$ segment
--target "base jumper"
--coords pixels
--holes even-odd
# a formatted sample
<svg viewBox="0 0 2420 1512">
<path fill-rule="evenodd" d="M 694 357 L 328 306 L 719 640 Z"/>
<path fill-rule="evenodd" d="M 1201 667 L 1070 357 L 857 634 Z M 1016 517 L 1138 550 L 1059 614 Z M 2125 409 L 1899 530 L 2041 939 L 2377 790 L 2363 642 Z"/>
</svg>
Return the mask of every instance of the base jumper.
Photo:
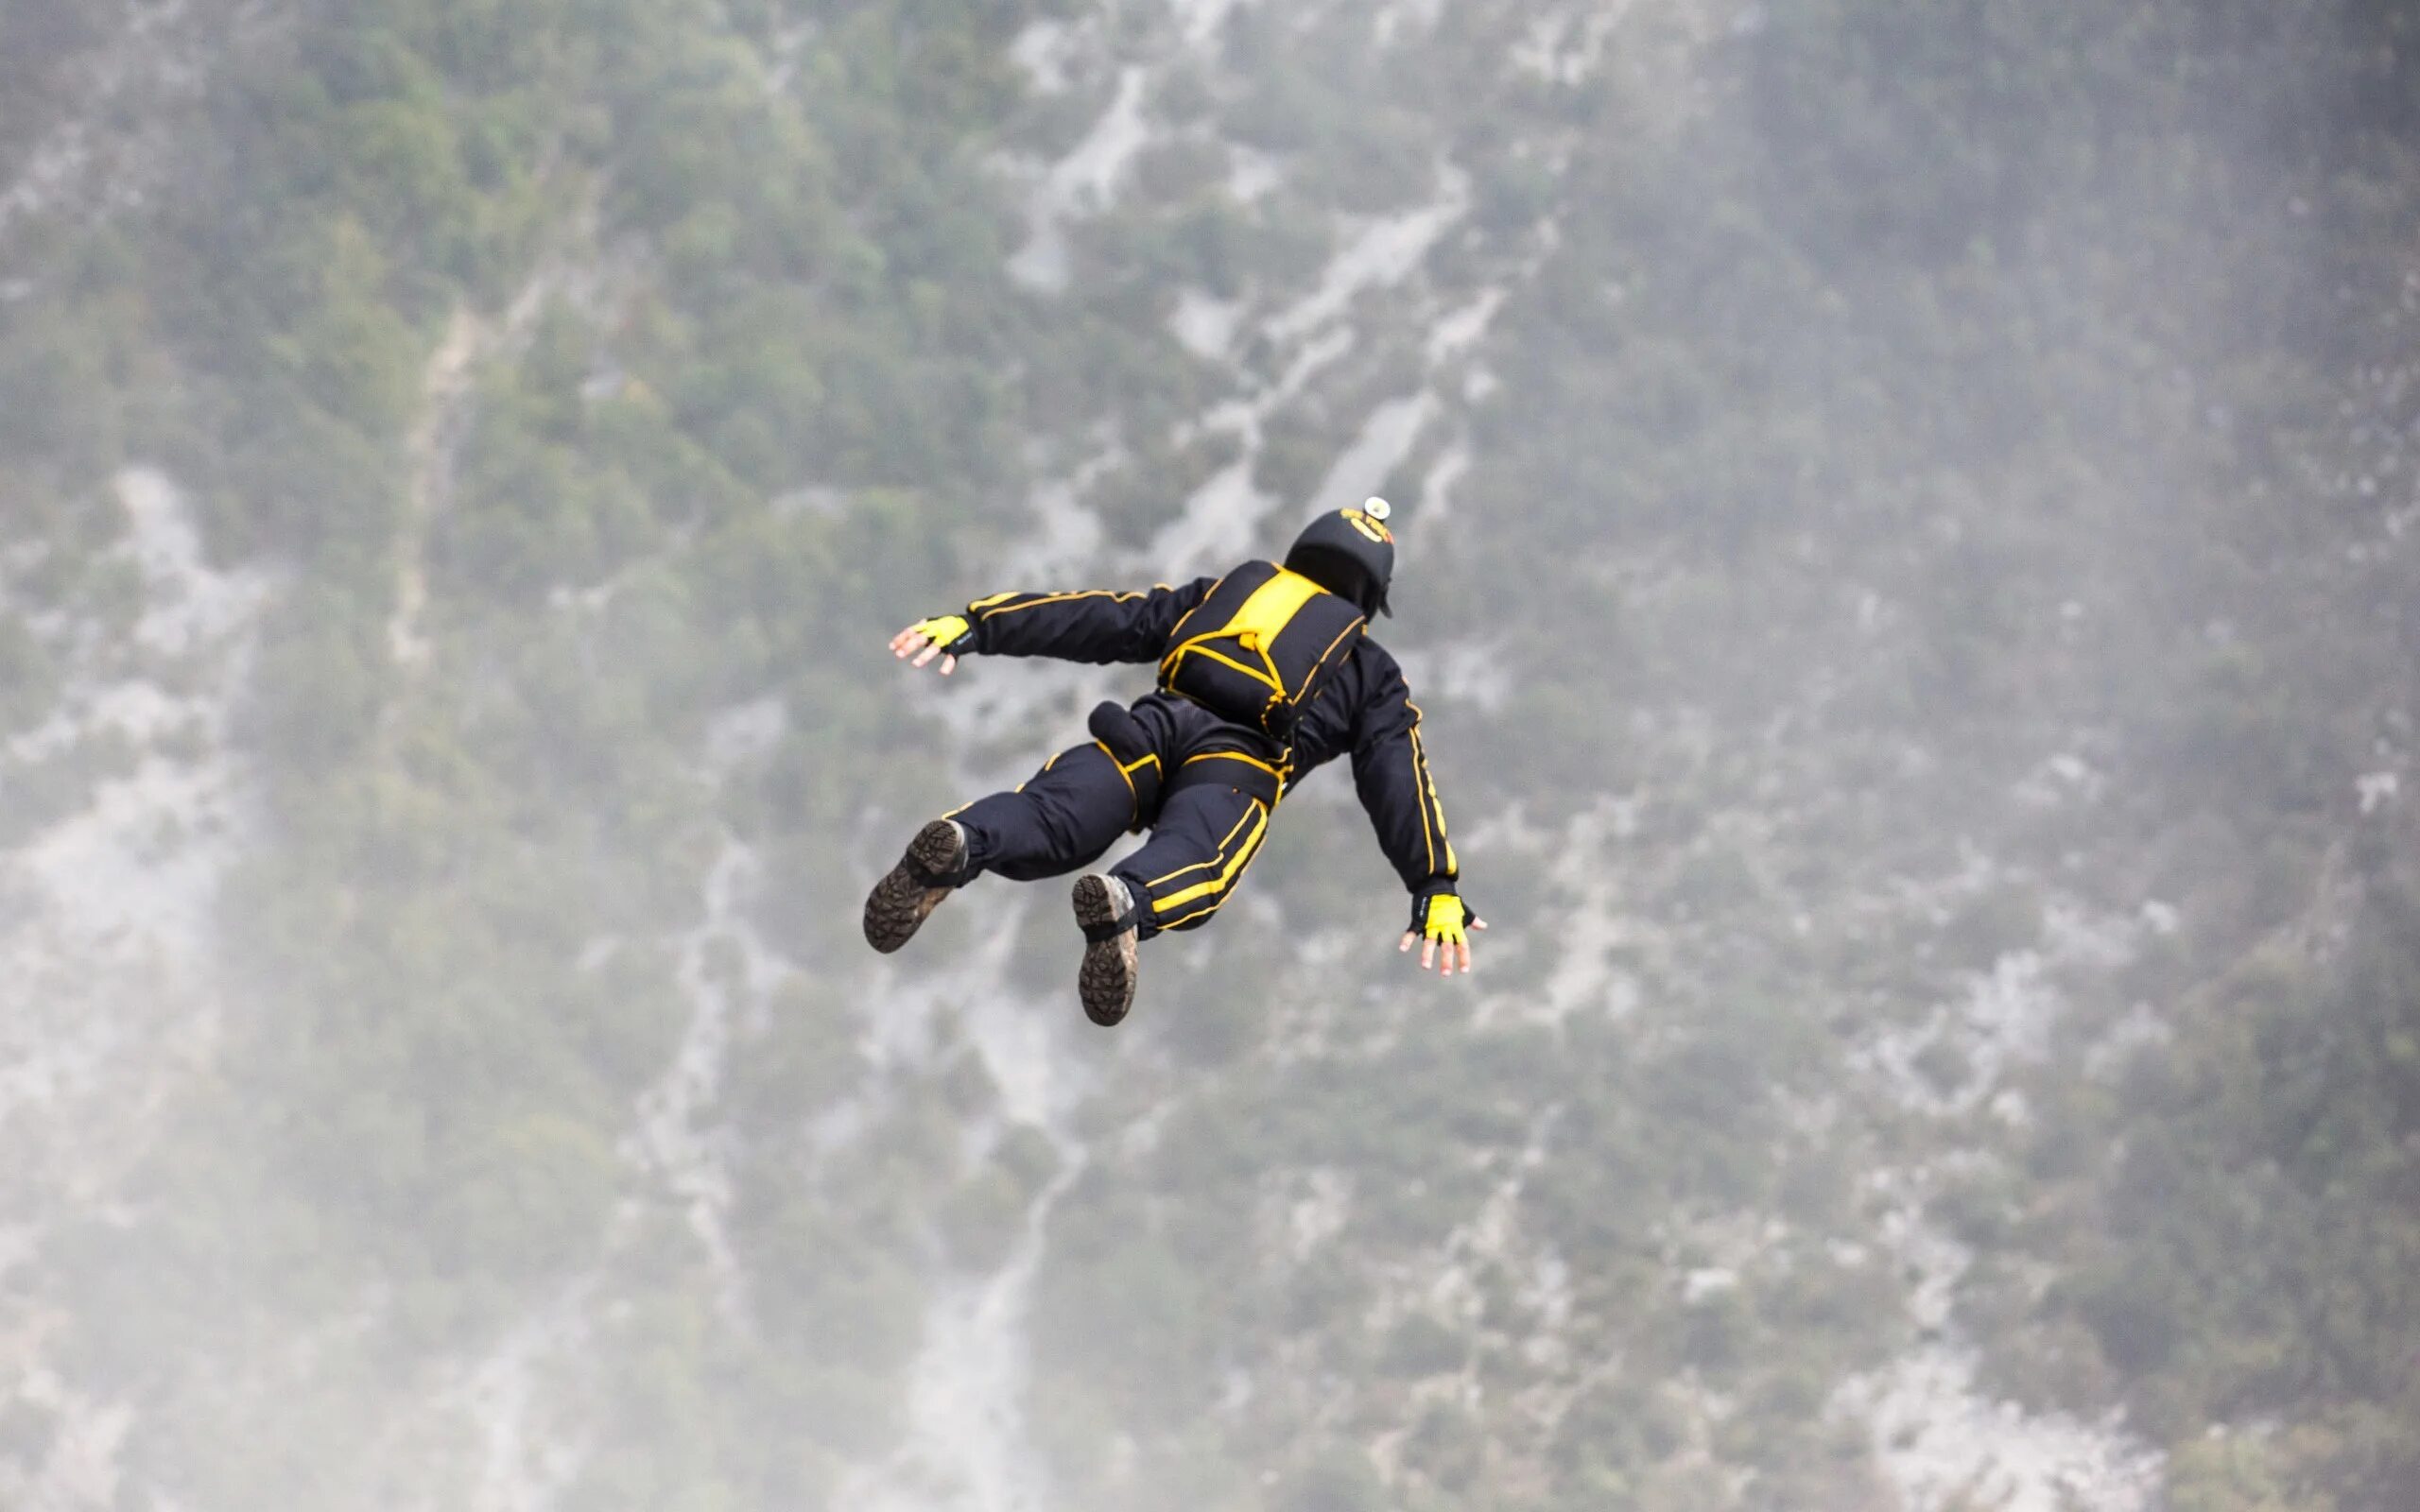
<svg viewBox="0 0 2420 1512">
<path fill-rule="evenodd" d="M 1073 885 L 1073 911 L 1086 941 L 1078 988 L 1087 1017 L 1105 1027 L 1121 1022 L 1134 1000 L 1141 940 L 1206 924 L 1236 888 L 1283 796 L 1313 769 L 1345 754 L 1380 846 L 1411 894 L 1411 923 L 1398 950 L 1422 940 L 1421 968 L 1470 971 L 1470 930 L 1484 928 L 1459 896 L 1459 869 L 1422 743 L 1419 715 L 1397 662 L 1366 633 L 1371 615 L 1387 611 L 1395 549 L 1383 499 L 1313 520 L 1279 564 L 1251 560 L 1219 576 L 1142 592 L 1003 593 L 915 624 L 891 639 L 893 654 L 950 674 L 962 655 L 1045 656 L 1089 663 L 1158 663 L 1158 688 L 1128 706 L 1103 702 L 1089 718 L 1090 743 L 1061 752 L 1017 789 L 982 799 L 925 825 L 867 898 L 862 923 L 869 944 L 885 953 L 900 949 L 946 896 L 987 871 L 1026 882 L 1094 867 L 1123 833 L 1150 833 L 1148 842 L 1107 869 L 1087 871 Z"/>
</svg>

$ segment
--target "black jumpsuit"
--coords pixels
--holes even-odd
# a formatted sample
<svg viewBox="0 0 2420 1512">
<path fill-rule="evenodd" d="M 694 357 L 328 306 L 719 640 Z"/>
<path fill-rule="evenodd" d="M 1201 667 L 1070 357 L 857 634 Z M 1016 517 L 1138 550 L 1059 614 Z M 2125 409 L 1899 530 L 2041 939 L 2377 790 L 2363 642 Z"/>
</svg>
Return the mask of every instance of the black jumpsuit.
<svg viewBox="0 0 2420 1512">
<path fill-rule="evenodd" d="M 1365 635 L 1302 712 L 1289 749 L 1177 694 L 1155 691 L 1131 706 L 1145 750 L 1121 763 L 1100 740 L 1062 751 L 1018 789 L 977 800 L 952 815 L 968 832 L 967 879 L 987 870 L 1016 880 L 1032 880 L 1087 868 L 1129 830 L 1150 830 L 1149 841 L 1112 868 L 1141 902 L 1140 934 L 1199 927 L 1232 895 L 1262 842 L 1280 795 L 1318 766 L 1349 752 L 1357 793 L 1388 858 L 1413 895 L 1452 888 L 1459 871 L 1422 745 L 1419 714 L 1395 659 Z M 1158 662 L 1178 622 L 1211 592 L 1219 579 L 1205 577 L 1184 586 L 1133 593 L 1010 593 L 979 600 L 966 610 L 977 653 L 1103 663 Z"/>
</svg>

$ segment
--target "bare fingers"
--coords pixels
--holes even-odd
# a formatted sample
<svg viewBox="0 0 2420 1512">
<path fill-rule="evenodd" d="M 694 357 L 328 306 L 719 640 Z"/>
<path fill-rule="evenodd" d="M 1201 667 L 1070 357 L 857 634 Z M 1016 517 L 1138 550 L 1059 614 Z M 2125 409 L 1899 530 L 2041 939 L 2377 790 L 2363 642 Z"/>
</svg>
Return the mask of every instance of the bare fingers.
<svg viewBox="0 0 2420 1512">
<path fill-rule="evenodd" d="M 911 667 L 922 669 L 937 658 L 941 658 L 940 673 L 944 676 L 953 674 L 959 659 L 954 655 L 945 653 L 938 644 L 913 628 L 901 632 L 891 640 L 890 646 L 895 658 L 904 660 L 912 656 Z"/>
<path fill-rule="evenodd" d="M 1398 954 L 1409 952 L 1416 941 L 1422 945 L 1418 967 L 1425 972 L 1434 969 L 1442 978 L 1459 971 L 1466 974 L 1473 970 L 1473 949 L 1470 940 L 1441 942 L 1434 938 L 1426 938 L 1416 931 L 1404 933 L 1398 943 Z M 1470 928 L 1484 929 L 1485 924 L 1474 920 Z"/>
</svg>

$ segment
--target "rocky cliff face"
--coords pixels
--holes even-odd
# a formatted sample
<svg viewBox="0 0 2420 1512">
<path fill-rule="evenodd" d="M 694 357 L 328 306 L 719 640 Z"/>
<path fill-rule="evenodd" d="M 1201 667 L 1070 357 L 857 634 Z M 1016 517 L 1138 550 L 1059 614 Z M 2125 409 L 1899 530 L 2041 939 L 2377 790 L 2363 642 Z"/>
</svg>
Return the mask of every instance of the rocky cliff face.
<svg viewBox="0 0 2420 1512">
<path fill-rule="evenodd" d="M 2229 13 L 1985 18 L 1650 0 L 1563 6 L 535 7 L 527 13 L 394 5 L 12 16 L 1 284 L 0 436 L 0 1137 L 23 1156 L 0 1191 L 0 1488 L 26 1506 L 1685 1507 L 2385 1507 L 2411 1472 L 2391 1196 L 2409 1171 L 2412 319 L 2420 268 L 2393 230 L 2419 192 L 2394 18 L 2318 6 L 2297 41 Z M 1421 981 L 1392 950 L 1403 904 L 1336 772 L 1313 780 L 1217 929 L 1152 947 L 1143 1006 L 1113 1036 L 1080 1023 L 1060 895 L 987 881 L 893 961 L 855 944 L 856 898 L 922 814 L 1022 778 L 1131 676 L 977 662 L 947 684 L 902 679 L 879 647 L 894 622 L 997 588 L 1169 580 L 1280 545 L 1300 517 L 1378 490 L 1401 510 L 1403 617 L 1382 627 L 1413 677 L 1474 898 L 1495 923 L 1469 982 Z M 2228 1215 L 2249 1190 L 2365 1246 L 2295 1250 Z"/>
</svg>

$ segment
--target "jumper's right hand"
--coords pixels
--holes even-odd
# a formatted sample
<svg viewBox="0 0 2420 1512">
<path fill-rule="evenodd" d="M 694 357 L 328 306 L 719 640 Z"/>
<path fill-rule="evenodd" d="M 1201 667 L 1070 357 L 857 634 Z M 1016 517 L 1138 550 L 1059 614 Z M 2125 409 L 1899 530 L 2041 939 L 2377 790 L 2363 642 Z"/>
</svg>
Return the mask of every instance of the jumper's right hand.
<svg viewBox="0 0 2420 1512">
<path fill-rule="evenodd" d="M 945 677 L 953 673 L 961 653 L 971 648 L 971 627 L 963 615 L 951 614 L 925 619 L 900 631 L 890 641 L 895 659 L 914 658 L 911 666 L 921 668 L 941 657 L 940 672 Z"/>
<path fill-rule="evenodd" d="M 1450 890 L 1414 899 L 1412 923 L 1400 941 L 1399 953 L 1409 951 L 1415 942 L 1421 943 L 1420 968 L 1425 971 L 1434 968 L 1443 976 L 1455 972 L 1459 954 L 1459 971 L 1467 974 L 1472 969 L 1472 933 L 1487 929 L 1487 923 L 1469 912 L 1461 898 Z"/>
</svg>

